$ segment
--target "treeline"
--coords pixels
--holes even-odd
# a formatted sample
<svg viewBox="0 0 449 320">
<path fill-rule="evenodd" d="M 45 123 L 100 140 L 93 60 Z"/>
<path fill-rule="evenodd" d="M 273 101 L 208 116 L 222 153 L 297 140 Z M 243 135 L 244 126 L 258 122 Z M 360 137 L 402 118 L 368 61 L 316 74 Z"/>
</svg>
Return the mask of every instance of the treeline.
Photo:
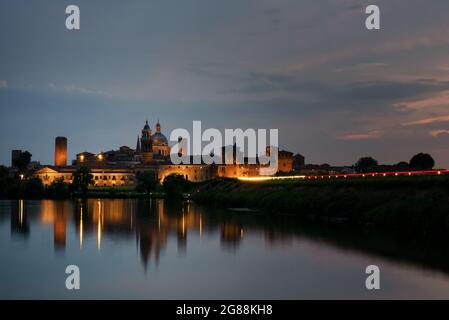
<svg viewBox="0 0 449 320">
<path fill-rule="evenodd" d="M 70 185 L 61 181 L 57 181 L 46 187 L 44 186 L 39 178 L 17 179 L 9 177 L 5 179 L 0 178 L 0 199 L 14 199 L 18 198 L 31 199 L 40 199 L 44 198 L 57 199 L 66 199 L 71 197 L 73 191 L 70 187 Z"/>
<path fill-rule="evenodd" d="M 360 173 L 378 172 L 403 171 L 411 171 L 430 170 L 435 167 L 435 162 L 432 156 L 426 153 L 419 153 L 411 157 L 410 161 L 403 161 L 393 164 L 380 164 L 375 158 L 368 156 L 361 157 L 357 162 L 349 166 L 333 166 L 326 163 L 318 165 L 319 164 L 305 164 L 299 167 L 295 167 L 295 171 L 308 174 L 310 172 L 326 174 L 330 172 L 342 172 L 351 173 L 355 172 Z M 289 175 L 287 174 L 279 174 L 282 175 Z"/>
<path fill-rule="evenodd" d="M 430 170 L 435 166 L 435 162 L 433 158 L 430 154 L 424 153 L 418 153 L 411 158 L 409 162 L 402 161 L 394 165 L 379 165 L 378 161 L 372 157 L 363 157 L 358 160 L 353 166 L 357 172 L 363 173 L 364 172 L 378 171 L 383 168 L 386 169 L 392 168 L 396 171 L 409 170 Z"/>
<path fill-rule="evenodd" d="M 251 208 L 275 214 L 286 214 L 331 223 L 341 223 L 369 228 L 387 230 L 416 238 L 441 239 L 449 240 L 449 177 L 444 176 L 436 177 L 381 178 L 363 179 L 346 179 L 330 181 L 312 181 L 277 183 L 244 183 L 234 180 L 223 180 L 212 183 L 194 195 L 194 200 L 199 203 L 230 208 Z"/>
</svg>

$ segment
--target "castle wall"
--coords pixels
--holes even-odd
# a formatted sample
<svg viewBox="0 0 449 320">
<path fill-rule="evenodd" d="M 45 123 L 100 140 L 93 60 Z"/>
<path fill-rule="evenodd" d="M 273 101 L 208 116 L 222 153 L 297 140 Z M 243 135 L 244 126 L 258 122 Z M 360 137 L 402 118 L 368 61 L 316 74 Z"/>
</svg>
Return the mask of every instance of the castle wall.
<svg viewBox="0 0 449 320">
<path fill-rule="evenodd" d="M 161 182 L 168 176 L 172 174 L 176 174 L 183 175 L 188 181 L 195 182 L 199 182 L 208 180 L 213 178 L 213 170 L 211 166 L 203 165 L 184 165 L 161 165 L 158 173 L 158 177 Z"/>
<path fill-rule="evenodd" d="M 232 178 L 245 177 L 251 177 L 258 176 L 259 174 L 259 166 L 257 165 L 242 164 L 242 165 L 237 164 L 233 164 L 231 165 L 219 165 L 217 171 L 217 176 L 220 177 Z"/>
<path fill-rule="evenodd" d="M 292 172 L 293 170 L 293 165 L 294 161 L 293 157 L 283 157 L 278 159 L 278 172 L 287 173 Z"/>
</svg>

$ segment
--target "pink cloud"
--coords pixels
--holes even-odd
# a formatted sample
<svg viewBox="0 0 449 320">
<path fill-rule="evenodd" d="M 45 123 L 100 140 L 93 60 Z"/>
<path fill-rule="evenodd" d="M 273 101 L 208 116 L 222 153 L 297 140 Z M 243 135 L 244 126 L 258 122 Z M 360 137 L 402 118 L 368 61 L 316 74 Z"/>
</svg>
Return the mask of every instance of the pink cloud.
<svg viewBox="0 0 449 320">
<path fill-rule="evenodd" d="M 376 130 L 365 133 L 356 133 L 343 135 L 339 137 L 339 139 L 344 140 L 361 140 L 372 139 L 376 139 L 382 136 L 381 132 L 377 130 Z"/>
<path fill-rule="evenodd" d="M 402 102 L 394 104 L 394 106 L 399 108 L 414 109 L 414 110 L 421 109 L 429 108 L 439 106 L 445 105 L 449 105 L 449 89 L 448 91 L 444 91 L 435 96 L 429 97 L 427 98 L 414 100 L 410 101 Z"/>
<path fill-rule="evenodd" d="M 449 134 L 449 130 L 445 129 L 437 129 L 439 130 L 434 130 L 430 131 L 430 133 L 433 137 L 437 137 L 443 134 Z"/>
<path fill-rule="evenodd" d="M 404 126 L 421 125 L 425 125 L 434 123 L 445 122 L 449 121 L 449 115 L 442 115 L 440 116 L 428 118 L 423 119 L 405 123 L 401 124 Z"/>
</svg>

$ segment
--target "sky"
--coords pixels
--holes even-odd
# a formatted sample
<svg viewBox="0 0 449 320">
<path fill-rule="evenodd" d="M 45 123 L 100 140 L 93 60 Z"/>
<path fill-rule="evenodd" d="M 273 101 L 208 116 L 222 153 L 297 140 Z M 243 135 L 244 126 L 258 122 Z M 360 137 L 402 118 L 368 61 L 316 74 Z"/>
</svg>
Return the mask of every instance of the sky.
<svg viewBox="0 0 449 320">
<path fill-rule="evenodd" d="M 82 151 L 99 152 L 114 149 L 124 145 L 135 147 L 138 135 L 147 118 L 153 130 L 158 119 L 166 136 L 177 127 L 192 130 L 192 121 L 201 120 L 204 128 L 252 128 L 279 129 L 280 148 L 305 155 L 306 163 L 342 165 L 352 165 L 362 156 L 372 156 L 381 163 L 390 164 L 408 160 L 418 152 L 431 153 L 438 167 L 449 167 L 449 2 L 445 0 L 371 0 L 195 0 L 182 1 L 164 0 L 121 1 L 103 0 L 41 1 L 1 0 L 0 8 L 0 164 L 10 165 L 11 149 L 30 150 L 34 159 L 48 165 L 53 162 L 54 138 L 59 135 L 68 137 L 69 158 Z M 365 29 L 365 7 L 370 4 L 378 5 L 381 12 L 381 30 Z M 65 27 L 65 7 L 74 3 L 80 7 L 80 30 L 69 31 Z"/>
</svg>

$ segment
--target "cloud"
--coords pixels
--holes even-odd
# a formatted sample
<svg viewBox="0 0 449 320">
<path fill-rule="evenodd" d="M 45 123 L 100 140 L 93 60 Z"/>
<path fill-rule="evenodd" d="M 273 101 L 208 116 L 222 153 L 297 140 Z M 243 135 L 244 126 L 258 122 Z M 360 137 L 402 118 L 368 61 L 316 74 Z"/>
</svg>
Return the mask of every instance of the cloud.
<svg viewBox="0 0 449 320">
<path fill-rule="evenodd" d="M 87 88 L 77 86 L 73 85 L 74 84 L 68 85 L 58 86 L 53 83 L 50 82 L 46 85 L 52 90 L 64 92 L 69 93 L 79 93 L 89 95 L 110 96 L 112 96 L 110 94 L 104 91 L 100 90 L 87 89 Z"/>
<path fill-rule="evenodd" d="M 6 85 L 8 85 L 6 80 L 0 80 L 0 88 L 4 88 L 8 86 Z"/>
<path fill-rule="evenodd" d="M 367 62 L 365 63 L 358 63 L 358 64 L 339 67 L 332 69 L 333 72 L 340 73 L 346 71 L 351 71 L 360 72 L 386 66 L 388 65 L 386 63 L 376 62 Z"/>
<path fill-rule="evenodd" d="M 364 133 L 356 133 L 346 134 L 339 137 L 340 140 L 359 140 L 376 139 L 381 137 L 382 136 L 382 132 L 378 130 L 374 130 Z"/>
<path fill-rule="evenodd" d="M 430 135 L 434 136 L 432 137 L 437 137 L 441 135 L 449 135 L 449 130 L 445 129 L 437 129 L 439 130 L 434 130 L 430 131 Z"/>
<path fill-rule="evenodd" d="M 449 115 L 442 115 L 434 117 L 428 118 L 427 118 L 415 121 L 403 123 L 402 125 L 405 126 L 424 125 L 427 125 L 435 123 L 445 122 L 449 122 Z"/>
<path fill-rule="evenodd" d="M 358 43 L 353 45 L 339 47 L 334 50 L 330 50 L 324 53 L 314 55 L 298 63 L 290 63 L 281 68 L 285 71 L 292 72 L 301 71 L 313 67 L 319 67 L 326 64 L 343 60 L 348 60 L 353 59 L 358 56 L 388 54 L 406 51 L 416 50 L 420 48 L 433 48 L 437 46 L 444 46 L 449 44 L 449 28 L 438 28 L 427 30 L 416 33 L 405 35 L 395 38 L 390 38 L 378 43 L 367 42 L 362 44 Z"/>
<path fill-rule="evenodd" d="M 442 91 L 436 95 L 421 99 L 413 100 L 394 104 L 395 107 L 410 109 L 416 110 L 430 108 L 445 105 L 449 105 L 449 90 L 445 91 Z"/>
<path fill-rule="evenodd" d="M 238 94 L 272 98 L 277 95 L 285 98 L 302 99 L 306 97 L 311 102 L 323 102 L 332 108 L 336 107 L 346 109 L 367 109 L 372 107 L 376 109 L 395 109 L 399 110 L 420 100 L 433 95 L 449 96 L 449 81 L 442 81 L 435 79 L 392 80 L 356 81 L 343 84 L 337 83 L 331 84 L 327 82 L 314 80 L 306 80 L 302 77 L 278 72 L 249 72 L 244 74 L 238 79 L 234 79 L 235 86 L 239 84 L 239 88 L 221 92 L 234 95 Z"/>
</svg>

